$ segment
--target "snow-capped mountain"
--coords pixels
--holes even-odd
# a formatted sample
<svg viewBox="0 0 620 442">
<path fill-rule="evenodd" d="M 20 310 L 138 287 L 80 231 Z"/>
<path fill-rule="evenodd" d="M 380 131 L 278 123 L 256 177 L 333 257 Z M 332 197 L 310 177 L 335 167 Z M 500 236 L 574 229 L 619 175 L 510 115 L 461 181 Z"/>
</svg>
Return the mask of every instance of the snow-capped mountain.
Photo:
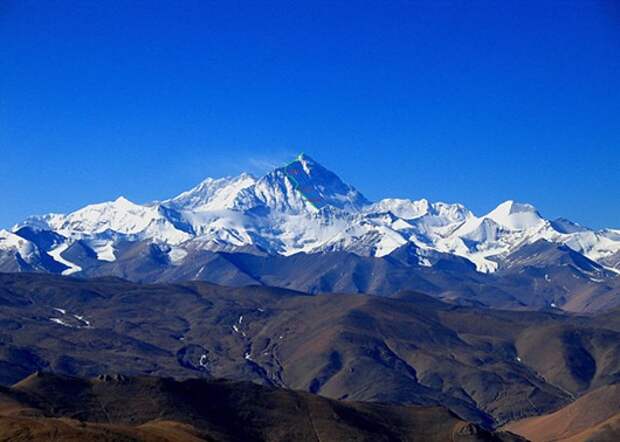
<svg viewBox="0 0 620 442">
<path fill-rule="evenodd" d="M 523 246 L 542 240 L 563 244 L 611 270 L 620 271 L 620 230 L 593 231 L 566 220 L 547 221 L 532 205 L 506 201 L 484 216 L 477 216 L 462 205 L 423 200 L 387 199 L 371 203 L 356 189 L 306 155 L 300 155 L 296 160 L 257 179 L 249 174 L 219 179 L 208 178 L 192 189 L 170 199 L 146 204 L 136 204 L 122 197 L 110 202 L 90 205 L 69 214 L 53 214 L 29 217 L 9 231 L 0 231 L 0 252 L 32 268 L 49 270 L 50 266 L 37 264 L 44 260 L 54 262 L 59 273 L 69 274 L 84 271 L 86 255 L 91 267 L 100 262 L 114 262 L 120 253 L 128 249 L 128 244 L 149 243 L 160 248 L 158 260 L 172 266 L 180 266 L 197 253 L 208 251 L 242 252 L 263 255 L 293 255 L 299 253 L 350 252 L 360 256 L 385 257 L 405 246 L 411 246 L 421 266 L 431 266 L 433 255 L 454 255 L 470 260 L 480 272 L 493 272 L 502 268 L 502 260 Z"/>
<path fill-rule="evenodd" d="M 26 262 L 31 262 L 34 258 L 38 257 L 39 252 L 35 244 L 20 236 L 6 230 L 0 230 L 0 250 L 13 253 L 17 255 Z"/>
<path fill-rule="evenodd" d="M 171 199 L 162 202 L 161 204 L 165 206 L 180 210 L 198 211 L 203 212 L 214 210 L 228 209 L 234 207 L 234 201 L 240 191 L 255 184 L 257 180 L 250 174 L 244 173 L 237 177 L 229 177 L 217 179 L 208 178 L 203 181 L 197 186 Z"/>
<path fill-rule="evenodd" d="M 123 197 L 119 197 L 114 201 L 90 205 L 67 215 L 53 214 L 29 218 L 21 225 L 40 230 L 49 230 L 71 239 L 78 239 L 107 236 L 133 236 L 176 244 L 188 239 L 192 236 L 180 228 L 174 217 L 165 206 L 157 205 L 140 205 L 132 202 Z"/>
</svg>

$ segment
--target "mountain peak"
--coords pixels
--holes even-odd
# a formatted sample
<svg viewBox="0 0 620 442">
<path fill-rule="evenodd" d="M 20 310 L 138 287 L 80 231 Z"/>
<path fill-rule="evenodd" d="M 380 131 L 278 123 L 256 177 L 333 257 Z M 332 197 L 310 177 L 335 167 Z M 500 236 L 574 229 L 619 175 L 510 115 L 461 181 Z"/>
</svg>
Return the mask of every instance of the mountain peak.
<svg viewBox="0 0 620 442">
<path fill-rule="evenodd" d="M 324 167 L 306 154 L 301 153 L 291 162 L 285 166 L 275 170 L 272 174 L 282 173 L 285 180 L 289 182 L 294 192 L 292 196 L 296 199 L 300 198 L 307 204 L 317 209 L 330 206 L 340 209 L 357 211 L 369 203 L 363 195 L 352 186 L 343 182 L 337 175 Z"/>
<path fill-rule="evenodd" d="M 235 177 L 227 177 L 215 179 L 210 177 L 205 179 L 193 188 L 171 199 L 164 201 L 163 204 L 177 209 L 192 210 L 217 210 L 229 208 L 240 191 L 256 183 L 256 178 L 250 174 L 244 172 Z"/>
<path fill-rule="evenodd" d="M 113 203 L 114 205 L 119 206 L 134 206 L 135 204 L 123 196 L 120 196 L 114 200 Z"/>
<path fill-rule="evenodd" d="M 515 213 L 532 212 L 536 212 L 536 208 L 532 205 L 527 203 L 520 203 L 513 200 L 506 200 L 497 206 L 496 210 L 505 212 L 511 214 Z"/>
<path fill-rule="evenodd" d="M 583 232 L 588 231 L 588 229 L 572 221 L 565 218 L 560 217 L 555 219 L 550 222 L 551 226 L 558 232 L 564 234 L 570 234 L 578 232 Z"/>
<path fill-rule="evenodd" d="M 327 170 L 326 168 L 305 153 L 301 153 L 296 156 L 294 160 L 288 163 L 284 167 L 284 169 L 292 169 L 296 168 L 304 173 L 304 174 L 309 176 L 322 170 Z"/>
<path fill-rule="evenodd" d="M 306 174 L 310 175 L 311 174 L 313 169 L 317 167 L 322 167 L 321 165 L 317 163 L 317 162 L 307 155 L 303 153 L 300 153 L 297 157 L 295 161 L 295 162 L 299 162 L 302 167 L 306 173 Z"/>
<path fill-rule="evenodd" d="M 535 226 L 540 223 L 543 219 L 537 210 L 533 205 L 526 203 L 520 203 L 513 200 L 507 200 L 499 205 L 485 216 L 498 224 L 511 230 L 524 230 Z"/>
</svg>

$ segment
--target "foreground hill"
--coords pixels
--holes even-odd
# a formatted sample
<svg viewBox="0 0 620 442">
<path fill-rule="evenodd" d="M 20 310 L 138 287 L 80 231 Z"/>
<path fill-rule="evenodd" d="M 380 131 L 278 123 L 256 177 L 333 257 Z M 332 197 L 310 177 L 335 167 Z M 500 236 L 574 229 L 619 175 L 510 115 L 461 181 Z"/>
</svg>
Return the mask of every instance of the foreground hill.
<svg viewBox="0 0 620 442">
<path fill-rule="evenodd" d="M 556 410 L 582 395 L 620 380 L 620 323 L 617 310 L 597 317 L 568 315 L 556 310 L 537 312 L 492 310 L 471 305 L 449 304 L 415 292 L 403 292 L 391 298 L 373 296 L 336 294 L 312 296 L 294 291 L 264 287 L 230 288 L 203 283 L 143 285 L 112 278 L 85 280 L 41 274 L 0 274 L 0 384 L 11 385 L 38 369 L 88 377 L 113 372 L 134 375 L 173 376 L 180 379 L 200 376 L 244 380 L 311 392 L 335 399 L 446 406 L 464 419 L 490 427 L 511 421 Z"/>
<path fill-rule="evenodd" d="M 585 395 L 569 405 L 553 413 L 547 415 L 520 420 L 509 424 L 505 428 L 526 437 L 534 442 L 549 442 L 553 441 L 576 442 L 612 442 L 620 440 L 620 383 L 600 388 Z"/>
<path fill-rule="evenodd" d="M 70 441 L 94 440 L 103 441 L 326 441 L 393 441 L 516 442 L 524 439 L 504 432 L 498 433 L 490 432 L 460 419 L 445 409 L 438 407 L 405 407 L 331 400 L 310 394 L 246 383 L 197 379 L 181 381 L 151 377 L 104 376 L 89 380 L 37 372 L 10 388 L 0 388 L 0 440 L 15 441 L 57 440 Z"/>
</svg>

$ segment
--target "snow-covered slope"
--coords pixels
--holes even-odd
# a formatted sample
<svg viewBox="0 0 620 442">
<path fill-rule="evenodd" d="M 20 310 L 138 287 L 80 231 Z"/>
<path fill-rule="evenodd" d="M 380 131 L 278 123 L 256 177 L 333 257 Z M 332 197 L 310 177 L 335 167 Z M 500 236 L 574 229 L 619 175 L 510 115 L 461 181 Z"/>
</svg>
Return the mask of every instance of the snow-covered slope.
<svg viewBox="0 0 620 442">
<path fill-rule="evenodd" d="M 0 234 L 0 249 L 17 251 L 24 260 L 41 253 L 37 245 L 15 234 L 26 226 L 32 231 L 51 231 L 67 239 L 46 251 L 67 273 L 80 272 L 80 265 L 63 256 L 74 242 L 90 247 L 95 260 L 111 262 L 126 242 L 145 241 L 166 245 L 160 249 L 169 254 L 169 263 L 178 266 L 201 250 L 292 255 L 298 253 L 323 253 L 345 251 L 364 256 L 385 256 L 410 243 L 419 255 L 421 264 L 427 263 L 426 256 L 435 252 L 457 255 L 471 260 L 480 272 L 492 272 L 501 267 L 502 259 L 519 248 L 542 239 L 563 244 L 599 263 L 612 267 L 620 260 L 620 230 L 593 231 L 566 220 L 547 221 L 532 205 L 506 201 L 485 215 L 477 216 L 460 204 L 389 198 L 372 204 L 356 189 L 306 155 L 300 155 L 296 160 L 257 179 L 248 174 L 220 179 L 208 178 L 192 189 L 168 200 L 141 205 L 121 197 L 114 201 L 90 205 L 67 215 L 57 214 L 30 217 L 10 231 Z"/>
<path fill-rule="evenodd" d="M 38 258 L 39 252 L 35 244 L 13 233 L 3 229 L 4 230 L 0 230 L 0 251 L 16 253 L 26 262 L 32 262 Z"/>
<path fill-rule="evenodd" d="M 36 243 L 7 230 L 0 230 L 0 271 L 26 271 L 30 272 L 34 271 L 58 273 L 64 272 L 68 267 L 62 262 L 56 261 L 36 244 Z"/>
<path fill-rule="evenodd" d="M 64 275 L 69 275 L 78 272 L 83 269 L 78 265 L 65 259 L 62 255 L 70 246 L 67 242 L 50 251 L 48 253 L 55 261 L 64 265 L 69 268 L 61 272 Z"/>
<path fill-rule="evenodd" d="M 201 211 L 220 210 L 232 208 L 235 199 L 240 191 L 255 184 L 257 179 L 249 174 L 244 173 L 237 177 L 229 177 L 217 179 L 208 178 L 203 181 L 197 186 L 171 199 L 162 202 L 163 205 L 180 210 Z"/>
<path fill-rule="evenodd" d="M 363 195 L 353 187 L 345 183 L 336 175 L 319 164 L 308 156 L 302 154 L 294 161 L 285 166 L 276 169 L 260 179 L 253 185 L 240 191 L 231 207 L 238 210 L 248 210 L 259 207 L 288 214 L 315 213 L 324 207 L 328 207 L 348 212 L 356 212 L 370 203 Z"/>
<path fill-rule="evenodd" d="M 175 244 L 185 241 L 190 238 L 190 234 L 181 230 L 176 226 L 172 216 L 159 205 L 142 205 L 136 204 L 123 197 L 119 197 L 114 201 L 90 205 L 67 215 L 54 214 L 30 217 L 20 224 L 16 228 L 27 226 L 38 229 L 47 229 L 72 239 L 80 239 L 114 235 L 118 236 L 146 238 Z"/>
</svg>

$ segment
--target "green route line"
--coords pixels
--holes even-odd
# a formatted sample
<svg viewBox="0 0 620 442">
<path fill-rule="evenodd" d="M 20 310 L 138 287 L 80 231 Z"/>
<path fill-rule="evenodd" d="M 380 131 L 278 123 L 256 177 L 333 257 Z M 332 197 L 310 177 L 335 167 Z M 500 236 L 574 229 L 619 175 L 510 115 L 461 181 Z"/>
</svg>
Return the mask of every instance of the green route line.
<svg viewBox="0 0 620 442">
<path fill-rule="evenodd" d="M 306 201 L 313 207 L 318 210 L 321 209 L 301 190 L 301 186 L 297 180 L 292 174 L 288 173 L 287 168 L 292 165 L 298 160 L 299 162 L 304 153 L 300 153 L 296 159 L 286 164 L 282 168 L 284 173 L 294 185 L 294 189 L 301 195 L 302 199 Z"/>
</svg>

